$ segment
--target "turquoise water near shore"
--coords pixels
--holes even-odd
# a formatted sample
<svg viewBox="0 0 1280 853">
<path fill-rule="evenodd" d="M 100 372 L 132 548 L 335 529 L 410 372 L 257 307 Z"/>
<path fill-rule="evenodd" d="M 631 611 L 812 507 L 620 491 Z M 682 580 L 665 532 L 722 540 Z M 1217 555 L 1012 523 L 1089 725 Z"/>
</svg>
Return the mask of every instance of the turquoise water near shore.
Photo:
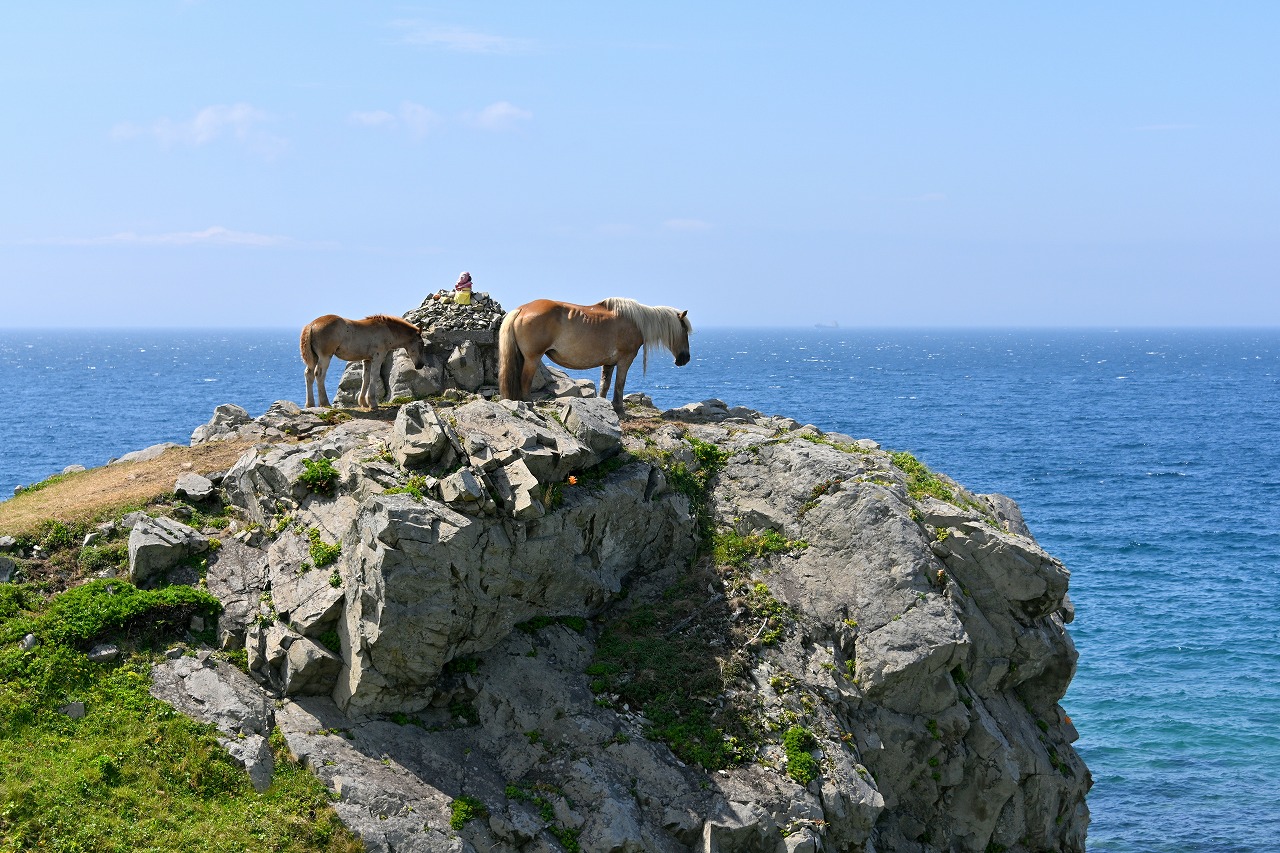
<svg viewBox="0 0 1280 853">
<path fill-rule="evenodd" d="M 1081 655 L 1077 676 L 1063 704 L 1082 734 L 1076 745 L 1094 774 L 1089 850 L 1262 852 L 1280 849 L 1280 491 L 1280 330 L 1005 330 L 955 331 L 708 329 L 694 334 L 691 365 L 679 369 L 655 352 L 647 377 L 633 369 L 628 390 L 648 392 L 663 408 L 714 397 L 908 451 L 976 491 L 1000 491 L 1016 499 L 1039 542 L 1072 570 L 1071 591 L 1078 617 L 1069 628 Z M 0 496 L 76 463 L 91 466 L 158 441 L 185 442 L 219 403 L 236 402 L 257 416 L 275 399 L 300 400 L 304 393 L 294 331 L 165 330 L 88 332 L 0 330 L 0 370 L 8 381 L 0 403 Z"/>
</svg>

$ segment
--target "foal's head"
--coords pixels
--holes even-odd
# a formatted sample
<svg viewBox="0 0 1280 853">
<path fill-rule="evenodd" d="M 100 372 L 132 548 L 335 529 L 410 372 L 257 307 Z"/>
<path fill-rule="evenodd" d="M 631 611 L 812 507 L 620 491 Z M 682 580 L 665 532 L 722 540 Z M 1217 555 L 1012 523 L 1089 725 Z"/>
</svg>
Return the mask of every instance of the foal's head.
<svg viewBox="0 0 1280 853">
<path fill-rule="evenodd" d="M 406 353 L 413 361 L 415 369 L 422 370 L 426 362 L 427 350 L 427 343 L 421 333 L 413 336 L 405 346 Z"/>
</svg>

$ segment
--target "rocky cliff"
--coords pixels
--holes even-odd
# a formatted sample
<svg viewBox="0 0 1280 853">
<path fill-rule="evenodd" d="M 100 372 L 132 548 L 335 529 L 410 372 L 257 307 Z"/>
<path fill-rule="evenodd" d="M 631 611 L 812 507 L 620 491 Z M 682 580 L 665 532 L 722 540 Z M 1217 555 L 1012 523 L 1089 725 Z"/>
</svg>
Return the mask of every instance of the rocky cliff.
<svg viewBox="0 0 1280 853">
<path fill-rule="evenodd" d="M 1075 669 L 1066 569 L 1037 546 L 1012 500 L 979 494 L 873 443 L 711 400 L 660 413 L 642 395 L 632 395 L 621 423 L 607 402 L 587 396 L 532 403 L 497 402 L 446 381 L 442 395 L 355 417 L 279 403 L 260 419 L 223 406 L 192 443 L 249 435 L 263 439 L 220 478 L 222 493 L 240 515 L 210 553 L 207 587 L 224 602 L 216 651 L 158 666 L 155 692 L 185 711 L 217 723 L 257 784 L 270 783 L 270 754 L 262 741 L 273 725 L 335 793 L 337 811 L 374 851 L 901 851 L 1084 850 L 1089 773 L 1070 746 L 1077 734 L 1058 704 Z M 194 532 L 136 526 L 137 549 L 205 547 Z M 440 373 L 459 373 L 457 353 L 484 365 L 488 343 L 454 343 Z M 130 563 L 139 583 L 165 571 L 155 558 Z M 486 368 L 473 388 L 488 392 Z"/>
</svg>

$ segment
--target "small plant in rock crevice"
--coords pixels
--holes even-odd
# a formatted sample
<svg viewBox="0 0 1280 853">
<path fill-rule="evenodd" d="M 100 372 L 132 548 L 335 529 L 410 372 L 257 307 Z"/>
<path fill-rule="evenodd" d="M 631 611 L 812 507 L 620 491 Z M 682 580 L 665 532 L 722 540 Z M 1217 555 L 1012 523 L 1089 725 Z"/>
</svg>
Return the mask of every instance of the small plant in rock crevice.
<svg viewBox="0 0 1280 853">
<path fill-rule="evenodd" d="M 325 456 L 317 460 L 303 459 L 304 470 L 299 479 L 310 491 L 320 494 L 331 496 L 336 492 L 337 482 L 340 476 L 332 461 Z"/>
<path fill-rule="evenodd" d="M 463 795 L 453 800 L 450 805 L 450 827 L 455 830 L 460 830 L 470 821 L 478 818 L 487 817 L 489 813 L 483 802 L 472 796 Z"/>
<path fill-rule="evenodd" d="M 314 568 L 321 568 L 335 562 L 341 554 L 341 543 L 328 544 L 324 542 L 318 529 L 313 527 L 308 530 L 308 537 L 310 541 L 309 552 Z"/>
<path fill-rule="evenodd" d="M 818 777 L 820 770 L 817 762 L 810 753 L 817 747 L 817 740 L 809 730 L 799 726 L 793 726 L 784 733 L 783 745 L 787 760 L 787 774 L 804 786 Z"/>
</svg>

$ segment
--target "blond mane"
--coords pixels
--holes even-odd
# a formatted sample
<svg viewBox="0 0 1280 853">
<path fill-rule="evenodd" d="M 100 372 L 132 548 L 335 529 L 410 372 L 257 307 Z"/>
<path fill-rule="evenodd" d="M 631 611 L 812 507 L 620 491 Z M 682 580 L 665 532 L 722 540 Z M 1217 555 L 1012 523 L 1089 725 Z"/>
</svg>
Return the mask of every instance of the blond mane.
<svg viewBox="0 0 1280 853">
<path fill-rule="evenodd" d="M 647 373 L 647 357 L 651 344 L 659 345 L 675 356 L 683 343 L 682 337 L 693 331 L 690 322 L 677 309 L 667 306 L 647 306 L 632 299 L 621 297 L 611 297 L 601 301 L 608 309 L 632 321 L 640 331 L 645 344 L 642 364 L 643 372 Z"/>
</svg>

